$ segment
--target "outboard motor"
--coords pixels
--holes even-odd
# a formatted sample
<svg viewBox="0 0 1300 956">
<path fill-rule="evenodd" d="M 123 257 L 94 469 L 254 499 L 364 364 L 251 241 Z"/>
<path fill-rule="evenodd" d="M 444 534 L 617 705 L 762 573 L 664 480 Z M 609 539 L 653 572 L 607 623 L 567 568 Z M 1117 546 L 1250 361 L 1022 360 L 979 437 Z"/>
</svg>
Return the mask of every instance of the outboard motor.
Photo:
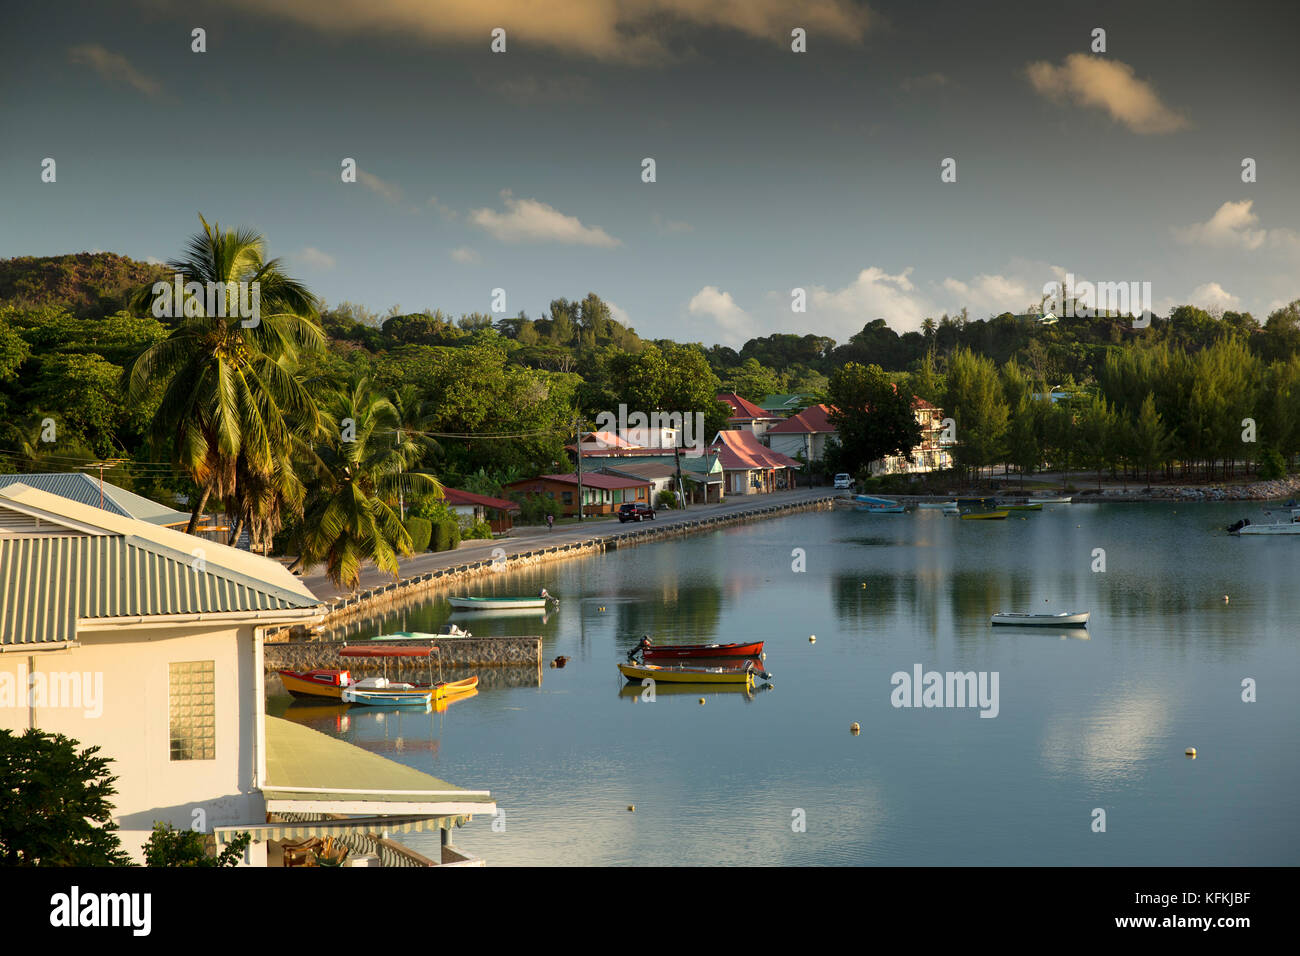
<svg viewBox="0 0 1300 956">
<path fill-rule="evenodd" d="M 1251 524 L 1250 523 L 1249 519 L 1242 519 L 1227 527 L 1228 534 L 1236 534 L 1243 528 Z"/>
</svg>

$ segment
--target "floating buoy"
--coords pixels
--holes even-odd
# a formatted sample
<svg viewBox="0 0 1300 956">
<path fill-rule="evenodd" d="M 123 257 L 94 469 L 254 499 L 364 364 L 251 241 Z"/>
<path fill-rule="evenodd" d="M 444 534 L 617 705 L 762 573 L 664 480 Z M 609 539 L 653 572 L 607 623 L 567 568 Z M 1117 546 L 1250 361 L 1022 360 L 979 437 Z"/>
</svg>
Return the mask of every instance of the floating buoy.
<svg viewBox="0 0 1300 956">
<path fill-rule="evenodd" d="M 816 639 L 815 635 L 810 635 L 809 638 L 809 642 L 811 643 L 815 643 Z"/>
<path fill-rule="evenodd" d="M 765 651 L 760 654 L 760 659 L 765 661 L 767 656 Z"/>
<path fill-rule="evenodd" d="M 1223 601 L 1225 604 L 1229 603 L 1229 596 L 1225 594 L 1223 597 Z"/>
<path fill-rule="evenodd" d="M 633 805 L 628 805 L 627 809 L 629 813 L 630 812 L 635 812 L 635 806 Z"/>
<path fill-rule="evenodd" d="M 603 613 L 606 609 L 605 606 L 599 606 L 599 611 Z"/>
<path fill-rule="evenodd" d="M 850 727 L 851 734 L 857 736 L 860 732 L 860 726 L 858 722 L 853 722 Z"/>
<path fill-rule="evenodd" d="M 706 701 L 705 697 L 701 697 L 700 699 L 699 697 L 699 703 L 700 705 L 704 705 Z"/>
<path fill-rule="evenodd" d="M 1188 747 L 1185 751 L 1186 756 L 1195 759 L 1197 755 L 1197 750 L 1193 747 Z"/>
<path fill-rule="evenodd" d="M 864 581 L 861 585 L 862 590 L 863 589 L 866 589 L 867 585 Z"/>
</svg>

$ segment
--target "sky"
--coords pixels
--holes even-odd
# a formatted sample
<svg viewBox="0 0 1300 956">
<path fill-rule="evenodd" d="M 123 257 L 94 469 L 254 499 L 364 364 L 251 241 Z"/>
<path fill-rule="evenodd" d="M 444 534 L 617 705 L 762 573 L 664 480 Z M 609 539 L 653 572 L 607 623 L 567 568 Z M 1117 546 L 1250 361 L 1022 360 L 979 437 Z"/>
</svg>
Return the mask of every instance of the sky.
<svg viewBox="0 0 1300 956">
<path fill-rule="evenodd" d="M 205 218 L 258 231 L 289 272 L 331 304 L 349 300 L 375 311 L 489 312 L 500 288 L 506 313 L 540 317 L 552 299 L 595 292 L 644 337 L 733 345 L 773 332 L 817 333 L 842 341 L 878 317 L 901 333 L 965 306 L 973 319 L 1026 308 L 1067 273 L 1094 282 L 1150 282 L 1157 313 L 1183 303 L 1266 314 L 1300 296 L 1299 3 L 1011 3 L 730 0 L 365 0 L 119 0 L 71 5 L 8 0 L 0 43 L 0 257 L 104 250 L 158 262 L 176 257 Z M 792 312 L 792 289 L 804 289 L 807 311 Z M 342 162 L 356 160 L 356 182 L 343 182 Z M 54 159 L 55 182 L 42 181 L 44 159 Z M 1243 182 L 1243 160 L 1254 159 L 1255 182 Z M 955 160 L 955 182 L 940 177 L 946 159 Z M 496 28 L 504 30 L 505 52 L 491 50 Z M 806 51 L 794 51 L 793 30 L 804 30 Z M 654 182 L 643 181 L 644 159 L 654 159 Z M 203 29 L 205 52 L 194 51 L 194 29 Z"/>
</svg>

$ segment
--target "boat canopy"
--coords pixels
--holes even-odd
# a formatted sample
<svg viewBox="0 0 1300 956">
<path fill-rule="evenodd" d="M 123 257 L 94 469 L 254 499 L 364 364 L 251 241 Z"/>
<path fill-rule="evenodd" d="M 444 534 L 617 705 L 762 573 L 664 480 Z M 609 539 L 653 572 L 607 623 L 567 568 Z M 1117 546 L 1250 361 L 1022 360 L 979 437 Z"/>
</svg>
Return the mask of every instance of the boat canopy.
<svg viewBox="0 0 1300 956">
<path fill-rule="evenodd" d="M 346 647 L 339 650 L 340 657 L 359 658 L 429 658 L 433 652 L 440 650 L 435 645 L 426 647 Z"/>
</svg>

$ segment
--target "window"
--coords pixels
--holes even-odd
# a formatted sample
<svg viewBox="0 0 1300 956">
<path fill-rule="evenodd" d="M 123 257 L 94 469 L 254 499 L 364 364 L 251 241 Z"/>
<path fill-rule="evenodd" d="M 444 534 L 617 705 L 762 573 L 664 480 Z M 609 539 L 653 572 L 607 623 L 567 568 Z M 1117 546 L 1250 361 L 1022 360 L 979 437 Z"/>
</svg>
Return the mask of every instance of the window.
<svg viewBox="0 0 1300 956">
<path fill-rule="evenodd" d="M 169 702 L 170 760 L 215 760 L 215 694 L 214 661 L 171 662 L 169 666 Z"/>
<path fill-rule="evenodd" d="M 573 492 L 569 491 L 564 491 L 566 492 L 562 492 L 562 496 L 563 504 L 567 505 L 571 505 L 573 502 Z"/>
</svg>

